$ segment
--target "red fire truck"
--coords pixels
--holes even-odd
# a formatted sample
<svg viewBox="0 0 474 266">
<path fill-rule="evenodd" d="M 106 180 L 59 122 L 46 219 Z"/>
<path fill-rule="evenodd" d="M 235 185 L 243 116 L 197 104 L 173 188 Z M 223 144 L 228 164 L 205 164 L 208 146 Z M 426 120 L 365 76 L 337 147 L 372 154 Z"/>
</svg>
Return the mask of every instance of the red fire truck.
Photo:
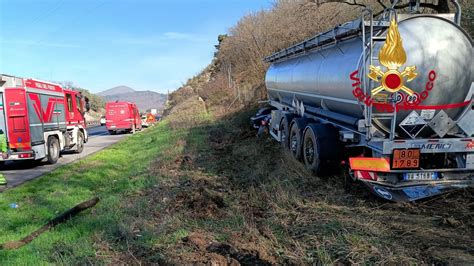
<svg viewBox="0 0 474 266">
<path fill-rule="evenodd" d="M 0 162 L 11 160 L 45 160 L 51 164 L 56 163 L 63 151 L 70 150 L 79 153 L 83 151 L 84 144 L 88 139 L 84 114 L 88 109 L 88 104 L 79 92 L 64 89 L 59 85 L 48 82 L 32 79 L 25 79 L 1 74 L 0 79 L 0 137 Z"/>
<path fill-rule="evenodd" d="M 110 102 L 106 104 L 106 127 L 110 134 L 114 135 L 119 131 L 124 131 L 133 133 L 137 130 L 142 129 L 141 117 L 138 109 L 135 103 L 127 102 L 120 102 Z"/>
</svg>

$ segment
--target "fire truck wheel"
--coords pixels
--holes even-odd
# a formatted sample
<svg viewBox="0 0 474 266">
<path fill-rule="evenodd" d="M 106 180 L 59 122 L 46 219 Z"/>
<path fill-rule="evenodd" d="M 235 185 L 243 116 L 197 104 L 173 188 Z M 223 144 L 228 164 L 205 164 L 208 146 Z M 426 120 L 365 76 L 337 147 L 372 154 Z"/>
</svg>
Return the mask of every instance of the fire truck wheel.
<svg viewBox="0 0 474 266">
<path fill-rule="evenodd" d="M 116 133 L 116 131 L 112 130 L 110 130 L 108 131 L 110 135 L 115 135 Z"/>
<path fill-rule="evenodd" d="M 84 135 L 83 133 L 79 131 L 78 133 L 77 140 L 77 144 L 76 153 L 82 153 L 82 152 L 84 148 Z"/>
<path fill-rule="evenodd" d="M 58 138 L 51 136 L 48 138 L 48 146 L 47 144 L 48 151 L 47 160 L 49 164 L 54 164 L 58 161 L 59 157 L 60 150 Z"/>
<path fill-rule="evenodd" d="M 306 168 L 312 172 L 317 176 L 320 174 L 320 166 L 321 162 L 320 157 L 320 145 L 319 140 L 316 135 L 315 128 L 314 130 L 313 124 L 309 124 L 306 128 L 304 135 L 303 142 L 303 157 Z"/>
</svg>

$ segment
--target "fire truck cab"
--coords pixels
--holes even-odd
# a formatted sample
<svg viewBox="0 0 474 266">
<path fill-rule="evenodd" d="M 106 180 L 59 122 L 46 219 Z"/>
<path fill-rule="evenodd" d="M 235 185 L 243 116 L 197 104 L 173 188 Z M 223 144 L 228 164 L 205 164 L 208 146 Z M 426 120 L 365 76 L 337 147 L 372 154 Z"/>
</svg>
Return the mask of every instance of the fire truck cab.
<svg viewBox="0 0 474 266">
<path fill-rule="evenodd" d="M 83 151 L 84 144 L 88 139 L 84 114 L 88 106 L 79 92 L 63 89 L 60 85 L 48 82 L 32 79 L 25 79 L 1 74 L 0 79 L 0 162 L 15 160 L 44 160 L 52 164 L 56 163 L 60 156 L 61 152 L 69 150 L 79 153 Z"/>
</svg>

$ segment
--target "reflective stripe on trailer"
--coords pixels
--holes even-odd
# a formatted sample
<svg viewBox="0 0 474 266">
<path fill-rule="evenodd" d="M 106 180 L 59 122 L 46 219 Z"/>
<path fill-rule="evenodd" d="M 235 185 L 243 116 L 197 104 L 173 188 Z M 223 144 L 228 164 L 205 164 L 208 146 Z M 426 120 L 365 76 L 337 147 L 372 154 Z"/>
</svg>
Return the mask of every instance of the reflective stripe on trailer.
<svg viewBox="0 0 474 266">
<path fill-rule="evenodd" d="M 390 163 L 388 158 L 384 158 L 352 157 L 354 158 L 349 158 L 350 166 L 352 170 L 372 171 L 379 172 L 389 172 L 390 170 Z"/>
<path fill-rule="evenodd" d="M 365 171 L 360 171 L 356 170 L 355 172 L 354 170 L 354 176 L 358 179 L 370 180 L 377 181 L 378 177 L 378 176 L 375 172 Z"/>
</svg>

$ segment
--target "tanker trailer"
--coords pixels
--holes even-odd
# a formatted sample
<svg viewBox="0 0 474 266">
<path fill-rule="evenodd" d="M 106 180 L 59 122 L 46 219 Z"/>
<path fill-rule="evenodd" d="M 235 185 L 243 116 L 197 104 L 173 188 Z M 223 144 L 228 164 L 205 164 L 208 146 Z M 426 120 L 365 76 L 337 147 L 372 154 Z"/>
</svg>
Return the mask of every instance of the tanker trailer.
<svg viewBox="0 0 474 266">
<path fill-rule="evenodd" d="M 350 185 L 353 180 L 362 181 L 376 195 L 391 201 L 413 201 L 456 189 L 474 186 L 474 113 L 472 106 L 473 78 L 472 39 L 459 25 L 460 8 L 456 14 L 398 14 L 391 8 L 375 21 L 370 10 L 364 10 L 360 19 L 346 23 L 271 55 L 264 60 L 271 64 L 266 74 L 266 83 L 269 107 L 259 113 L 269 113 L 269 124 L 262 119 L 264 125 L 268 125 L 269 134 L 274 138 L 297 159 L 303 161 L 307 168 L 317 175 L 324 173 L 333 162 L 341 162 L 347 169 L 345 184 Z"/>
</svg>

